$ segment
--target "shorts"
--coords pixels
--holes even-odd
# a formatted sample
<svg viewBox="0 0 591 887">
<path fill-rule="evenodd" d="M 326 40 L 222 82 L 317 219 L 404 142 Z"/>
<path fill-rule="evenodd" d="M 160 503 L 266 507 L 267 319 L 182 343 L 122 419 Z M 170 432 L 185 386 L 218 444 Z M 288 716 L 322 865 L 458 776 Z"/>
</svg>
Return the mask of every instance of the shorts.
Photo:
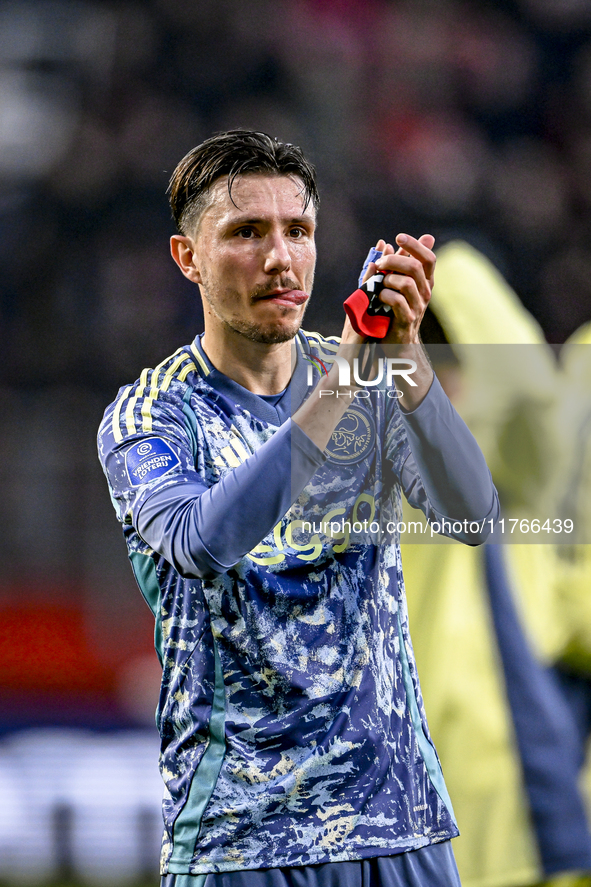
<svg viewBox="0 0 591 887">
<path fill-rule="evenodd" d="M 260 870 L 245 870 L 198 875 L 170 874 L 162 877 L 161 887 L 461 887 L 459 876 L 450 841 L 445 841 L 412 851 L 391 856 L 374 857 L 366 860 L 338 862 L 298 867 L 288 867 Z"/>
</svg>

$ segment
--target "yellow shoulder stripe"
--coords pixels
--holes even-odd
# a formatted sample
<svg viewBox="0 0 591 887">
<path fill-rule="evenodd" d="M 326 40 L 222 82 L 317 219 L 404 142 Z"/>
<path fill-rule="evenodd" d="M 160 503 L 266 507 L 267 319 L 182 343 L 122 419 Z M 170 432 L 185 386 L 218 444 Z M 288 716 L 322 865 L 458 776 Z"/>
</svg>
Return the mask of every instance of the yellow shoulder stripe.
<svg viewBox="0 0 591 887">
<path fill-rule="evenodd" d="M 126 387 L 122 395 L 116 404 L 113 415 L 112 426 L 113 434 L 114 438 L 117 443 L 121 442 L 123 438 L 120 428 L 120 417 L 123 404 L 133 387 L 132 385 Z"/>
<path fill-rule="evenodd" d="M 202 371 L 205 376 L 209 375 L 210 371 L 207 365 L 196 346 L 194 340 L 190 346 L 192 352 L 200 367 Z"/>
<path fill-rule="evenodd" d="M 197 369 L 195 363 L 191 361 L 183 367 L 178 376 L 179 381 L 184 382 L 189 374 Z"/>
<path fill-rule="evenodd" d="M 135 427 L 134 412 L 136 404 L 140 397 L 143 397 L 144 391 L 147 385 L 148 374 L 149 370 L 145 368 L 141 373 L 138 387 L 134 396 L 128 399 L 125 415 L 126 427 L 129 434 L 134 434 L 136 429 Z"/>
<path fill-rule="evenodd" d="M 178 352 L 172 357 L 175 358 L 169 368 L 165 372 L 160 385 L 158 385 L 158 376 L 161 370 L 165 365 L 167 361 L 157 367 L 154 371 L 152 378 L 152 386 L 142 406 L 141 412 L 142 420 L 142 431 L 147 432 L 152 432 L 152 418 L 151 411 L 154 400 L 156 400 L 160 391 L 167 391 L 176 371 L 189 356 L 187 353 L 181 351 L 180 355 Z M 191 361 L 188 366 L 195 368 Z M 187 368 L 185 367 L 182 372 Z"/>
<path fill-rule="evenodd" d="M 125 388 L 114 409 L 112 424 L 113 435 L 116 443 L 120 443 L 123 439 L 123 434 L 121 428 L 121 415 L 124 409 L 124 415 L 126 430 L 129 435 L 136 433 L 138 429 L 136 422 L 136 409 L 138 402 L 145 397 L 140 412 L 142 420 L 141 428 L 143 432 L 152 432 L 152 407 L 160 392 L 167 391 L 176 374 L 179 380 L 184 382 L 191 371 L 197 370 L 195 364 L 185 350 L 180 348 L 173 355 L 162 362 L 153 370 L 143 369 L 133 396 L 129 397 L 135 386 L 131 385 Z M 151 373 L 150 384 L 148 388 L 148 379 Z"/>
</svg>

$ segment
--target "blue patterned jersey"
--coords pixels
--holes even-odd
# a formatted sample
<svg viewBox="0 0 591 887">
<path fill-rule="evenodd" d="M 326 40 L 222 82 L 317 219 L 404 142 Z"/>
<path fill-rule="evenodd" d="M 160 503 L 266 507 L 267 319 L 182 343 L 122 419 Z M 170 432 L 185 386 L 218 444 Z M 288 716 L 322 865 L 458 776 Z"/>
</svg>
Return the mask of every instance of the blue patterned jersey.
<svg viewBox="0 0 591 887">
<path fill-rule="evenodd" d="M 165 784 L 162 872 L 199 874 L 214 871 L 304 865 L 395 854 L 453 837 L 457 831 L 438 761 L 428 733 L 409 634 L 399 547 L 394 538 L 378 538 L 372 528 L 400 518 L 400 475 L 410 451 L 397 403 L 372 389 L 369 401 L 355 400 L 334 433 L 323 462 L 293 505 L 264 539 L 227 571 L 211 578 L 182 575 L 162 555 L 150 548 L 137 532 L 137 514 L 155 490 L 196 480 L 209 489 L 270 439 L 280 427 L 280 410 L 226 378 L 210 365 L 197 340 L 122 390 L 107 410 L 99 434 L 99 449 L 137 581 L 156 618 L 156 645 L 164 670 L 156 720 L 161 734 L 161 769 Z M 299 358 L 286 395 L 294 412 L 310 389 L 308 376 L 334 357 L 337 342 L 301 331 L 296 339 Z M 276 466 L 290 483 L 290 465 Z"/>
</svg>

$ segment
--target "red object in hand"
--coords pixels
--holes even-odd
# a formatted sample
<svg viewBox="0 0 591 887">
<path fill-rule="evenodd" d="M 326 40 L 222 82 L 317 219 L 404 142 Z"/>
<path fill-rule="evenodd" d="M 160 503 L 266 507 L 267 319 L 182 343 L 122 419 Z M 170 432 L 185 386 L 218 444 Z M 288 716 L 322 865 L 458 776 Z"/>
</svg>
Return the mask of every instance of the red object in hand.
<svg viewBox="0 0 591 887">
<path fill-rule="evenodd" d="M 390 326 L 391 314 L 391 308 L 379 300 L 379 293 L 385 274 L 377 272 L 349 296 L 344 303 L 344 308 L 355 331 L 360 335 L 374 339 L 383 339 L 386 335 Z"/>
</svg>

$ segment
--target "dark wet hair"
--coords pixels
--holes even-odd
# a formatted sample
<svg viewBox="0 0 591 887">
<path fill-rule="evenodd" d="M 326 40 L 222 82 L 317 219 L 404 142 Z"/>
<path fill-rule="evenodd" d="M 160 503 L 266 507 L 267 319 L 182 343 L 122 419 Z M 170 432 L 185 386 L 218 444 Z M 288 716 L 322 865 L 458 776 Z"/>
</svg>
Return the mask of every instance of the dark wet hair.
<svg viewBox="0 0 591 887">
<path fill-rule="evenodd" d="M 305 209 L 310 202 L 317 210 L 319 203 L 319 197 L 314 166 L 307 160 L 299 147 L 279 140 L 265 133 L 245 130 L 232 130 L 216 134 L 191 150 L 178 164 L 171 177 L 168 190 L 172 215 L 179 231 L 183 234 L 187 234 L 195 229 L 199 217 L 208 204 L 208 197 L 212 186 L 218 178 L 228 176 L 228 191 L 232 200 L 232 187 L 237 176 L 252 173 L 300 177 L 303 184 L 302 195 Z"/>
</svg>

